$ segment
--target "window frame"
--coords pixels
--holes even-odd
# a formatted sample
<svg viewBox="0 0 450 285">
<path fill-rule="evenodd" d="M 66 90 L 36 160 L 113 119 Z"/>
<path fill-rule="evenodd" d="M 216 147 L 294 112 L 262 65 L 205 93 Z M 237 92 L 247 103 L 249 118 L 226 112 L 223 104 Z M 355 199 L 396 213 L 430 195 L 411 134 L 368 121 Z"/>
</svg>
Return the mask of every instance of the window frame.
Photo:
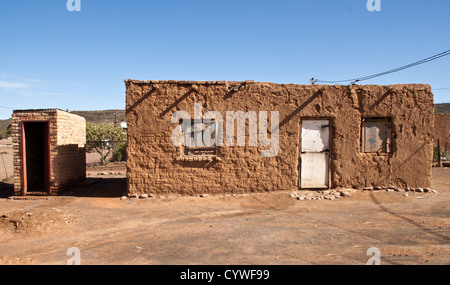
<svg viewBox="0 0 450 285">
<path fill-rule="evenodd" d="M 366 118 L 362 118 L 361 125 L 361 130 L 360 137 L 361 135 L 360 144 L 360 152 L 368 154 L 375 154 L 388 155 L 392 153 L 392 136 L 393 138 L 392 129 L 392 122 L 391 118 L 387 117 L 370 117 Z M 381 147 L 377 150 L 373 150 L 367 147 L 367 138 L 368 134 L 365 132 L 368 128 L 367 123 L 385 123 L 384 129 L 385 131 L 384 138 L 381 142 Z M 380 132 L 380 128 L 379 129 Z"/>
<path fill-rule="evenodd" d="M 218 140 L 219 139 L 217 135 L 218 133 L 218 123 L 213 119 L 201 119 L 199 120 L 191 119 L 187 121 L 191 121 L 190 132 L 191 136 L 189 138 L 192 144 L 193 140 L 195 145 L 195 123 L 202 124 L 213 124 L 215 125 L 214 129 L 215 143 L 213 146 L 191 146 L 186 144 L 186 140 L 188 137 L 183 131 L 183 144 L 181 148 L 181 152 L 182 156 L 187 157 L 216 157 L 219 155 Z M 202 128 L 201 135 L 203 140 L 203 133 L 207 128 Z"/>
</svg>

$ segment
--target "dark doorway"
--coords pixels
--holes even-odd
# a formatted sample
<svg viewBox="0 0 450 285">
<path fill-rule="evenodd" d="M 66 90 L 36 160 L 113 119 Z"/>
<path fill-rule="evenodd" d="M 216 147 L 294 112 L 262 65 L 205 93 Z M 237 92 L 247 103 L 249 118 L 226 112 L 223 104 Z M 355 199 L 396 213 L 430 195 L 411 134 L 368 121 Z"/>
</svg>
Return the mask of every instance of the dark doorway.
<svg viewBox="0 0 450 285">
<path fill-rule="evenodd" d="M 49 189 L 50 183 L 49 179 L 50 175 L 49 160 L 50 162 L 49 153 L 49 122 L 23 122 L 23 138 L 24 152 L 23 156 L 24 162 L 24 189 L 25 194 L 41 193 L 42 194 L 49 194 Z"/>
</svg>

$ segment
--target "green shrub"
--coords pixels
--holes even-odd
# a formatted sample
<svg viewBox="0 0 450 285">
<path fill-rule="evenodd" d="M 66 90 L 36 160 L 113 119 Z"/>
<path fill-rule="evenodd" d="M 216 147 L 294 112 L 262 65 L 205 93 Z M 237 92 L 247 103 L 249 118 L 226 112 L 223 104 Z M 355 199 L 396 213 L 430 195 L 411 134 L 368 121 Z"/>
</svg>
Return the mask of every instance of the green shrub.
<svg viewBox="0 0 450 285">
<path fill-rule="evenodd" d="M 112 157 L 112 160 L 115 161 L 126 161 L 126 143 L 122 142 L 116 144 Z"/>
<path fill-rule="evenodd" d="M 438 148 L 437 144 L 434 144 L 433 149 L 433 162 L 437 162 L 438 160 Z M 444 151 L 443 147 L 441 145 L 440 149 L 440 153 L 441 157 L 444 157 L 448 155 L 448 153 Z"/>
<path fill-rule="evenodd" d="M 0 139 L 4 139 L 10 137 L 11 137 L 12 133 L 12 131 L 9 127 L 9 129 L 0 131 Z"/>
</svg>

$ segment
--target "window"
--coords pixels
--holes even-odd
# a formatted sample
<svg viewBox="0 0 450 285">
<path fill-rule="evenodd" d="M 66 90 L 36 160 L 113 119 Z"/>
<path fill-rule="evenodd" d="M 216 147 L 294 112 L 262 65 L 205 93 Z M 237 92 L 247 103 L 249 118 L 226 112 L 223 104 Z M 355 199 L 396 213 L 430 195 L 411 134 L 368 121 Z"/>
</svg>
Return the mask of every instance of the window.
<svg viewBox="0 0 450 285">
<path fill-rule="evenodd" d="M 361 131 L 362 131 L 361 138 L 361 152 L 368 153 L 391 153 L 391 127 L 390 120 L 386 118 L 371 118 L 369 119 L 363 119 Z"/>
<path fill-rule="evenodd" d="M 218 124 L 214 120 L 208 119 L 201 120 L 186 120 L 184 127 L 184 155 L 218 155 L 218 145 L 216 136 Z"/>
</svg>

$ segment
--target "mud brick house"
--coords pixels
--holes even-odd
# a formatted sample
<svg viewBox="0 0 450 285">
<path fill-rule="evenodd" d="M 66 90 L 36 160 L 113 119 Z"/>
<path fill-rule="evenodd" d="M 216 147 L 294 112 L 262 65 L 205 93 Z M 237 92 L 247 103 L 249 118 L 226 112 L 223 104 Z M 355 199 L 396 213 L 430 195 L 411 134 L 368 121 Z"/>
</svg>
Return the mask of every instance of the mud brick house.
<svg viewBox="0 0 450 285">
<path fill-rule="evenodd" d="M 43 110 L 14 110 L 12 118 L 12 127 L 14 162 L 14 189 L 15 195 L 58 195 L 62 189 L 86 180 L 86 156 L 85 152 L 86 136 L 86 122 L 84 118 L 58 109 L 47 109 Z"/>
<path fill-rule="evenodd" d="M 126 111 L 128 128 L 127 171 L 128 190 L 130 194 L 152 193 L 159 194 L 178 193 L 186 195 L 205 193 L 216 194 L 348 187 L 359 188 L 373 186 L 416 187 L 430 187 L 434 124 L 434 101 L 430 85 L 417 84 L 384 86 L 366 85 L 341 86 L 280 84 L 249 81 L 236 82 L 214 81 L 140 81 L 126 79 Z M 217 138 L 215 145 L 189 144 L 190 140 L 208 129 L 212 138 Z M 272 155 L 261 155 L 270 147 L 261 136 L 266 130 L 269 138 L 278 137 L 278 145 Z M 229 112 L 235 115 L 240 111 L 245 116 L 229 116 Z M 245 127 L 245 132 L 239 132 L 238 124 Z M 183 111 L 190 116 L 174 116 Z M 177 131 L 185 123 L 191 126 Z"/>
<path fill-rule="evenodd" d="M 444 151 L 450 151 L 450 114 L 435 114 L 435 131 L 434 140 L 435 144 L 437 144 L 439 138 L 440 144 Z"/>
</svg>

